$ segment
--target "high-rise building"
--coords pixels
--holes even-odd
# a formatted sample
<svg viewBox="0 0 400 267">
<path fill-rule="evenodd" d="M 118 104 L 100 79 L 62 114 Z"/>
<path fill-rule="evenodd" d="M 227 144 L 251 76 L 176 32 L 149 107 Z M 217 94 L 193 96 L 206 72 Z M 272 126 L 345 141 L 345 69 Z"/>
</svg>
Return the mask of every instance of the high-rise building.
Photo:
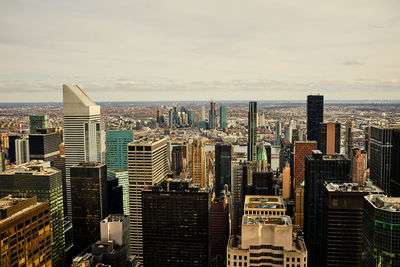
<svg viewBox="0 0 400 267">
<path fill-rule="evenodd" d="M 349 120 L 346 121 L 345 140 L 345 155 L 349 158 L 350 158 L 354 155 L 352 155 L 353 143 L 353 121 Z"/>
<path fill-rule="evenodd" d="M 290 167 L 288 164 L 284 169 L 282 173 L 282 195 L 283 199 L 289 199 L 291 196 L 291 190 L 290 171 Z"/>
<path fill-rule="evenodd" d="M 42 129 L 39 129 L 34 133 L 29 134 L 29 148 L 30 160 L 35 160 L 54 161 L 55 157 L 60 154 L 59 147 L 61 142 L 59 133 L 56 132 L 54 128 L 46 128 Z"/>
<path fill-rule="evenodd" d="M 72 204 L 71 195 L 70 166 L 84 162 L 104 162 L 105 156 L 104 131 L 100 116 L 100 107 L 87 96 L 79 86 L 75 85 L 69 85 L 63 84 L 63 99 L 65 151 L 66 177 L 66 188 L 67 196 L 68 216 L 72 216 L 71 202 Z"/>
<path fill-rule="evenodd" d="M 210 103 L 209 120 L 209 129 L 215 129 L 217 126 L 216 108 L 216 103 L 212 101 Z"/>
<path fill-rule="evenodd" d="M 256 144 L 257 140 L 257 102 L 249 102 L 248 123 L 248 140 L 247 149 L 248 161 L 252 161 L 256 160 L 257 150 Z"/>
<path fill-rule="evenodd" d="M 319 146 L 319 150 L 324 154 L 330 155 L 331 154 L 339 154 L 340 152 L 340 143 L 341 143 L 340 139 L 341 135 L 340 130 L 341 132 L 341 127 L 340 123 L 321 123 L 320 134 L 320 141 L 318 144 Z"/>
<path fill-rule="evenodd" d="M 106 131 L 106 144 L 107 152 L 106 156 L 107 160 L 107 170 L 109 171 L 113 170 L 124 171 L 128 171 L 128 158 L 127 147 L 128 143 L 132 142 L 134 138 L 134 134 L 133 131 Z"/>
<path fill-rule="evenodd" d="M 390 197 L 380 194 L 372 194 L 364 197 L 363 230 L 363 266 L 400 266 L 400 250 L 399 246 L 400 242 L 400 197 Z"/>
<path fill-rule="evenodd" d="M 192 144 L 191 165 L 190 171 L 192 176 L 193 182 L 193 184 L 198 184 L 202 187 L 206 187 L 207 186 L 206 165 L 207 161 L 206 160 L 206 153 L 204 143 L 204 139 L 200 138 L 198 139 L 194 139 Z"/>
<path fill-rule="evenodd" d="M 364 173 L 366 169 L 367 160 L 366 157 L 366 152 L 363 150 L 358 149 L 360 148 L 353 148 L 352 151 L 352 156 L 350 157 L 351 161 L 352 171 L 352 182 L 360 185 L 364 185 L 365 184 L 365 180 Z"/>
<path fill-rule="evenodd" d="M 225 194 L 215 199 L 211 202 L 210 213 L 210 243 L 212 262 L 213 266 L 220 266 L 224 265 L 226 258 L 226 249 L 229 236 L 229 211 L 228 196 L 229 195 Z"/>
<path fill-rule="evenodd" d="M 321 151 L 315 149 L 312 154 L 305 156 L 305 182 L 304 205 L 304 225 L 305 239 L 309 255 L 309 266 L 322 266 L 322 258 L 318 255 L 322 255 L 322 251 L 321 247 L 322 243 L 322 234 L 323 194 L 323 182 L 342 183 L 346 183 L 351 182 L 350 169 L 350 160 L 342 155 L 323 155 Z"/>
<path fill-rule="evenodd" d="M 353 183 L 338 184 L 334 183 L 325 183 L 323 195 L 323 219 L 322 230 L 323 236 L 322 240 L 323 254 L 323 266 L 346 266 L 350 267 L 357 266 L 362 266 L 362 240 L 363 218 L 363 210 L 364 196 L 369 194 L 382 192 L 382 190 L 372 185 L 371 183 L 364 187 Z"/>
<path fill-rule="evenodd" d="M 50 167 L 46 167 L 34 162 L 29 163 L 12 168 L 0 173 L 0 197 L 4 197 L 10 194 L 15 194 L 24 193 L 36 195 L 38 200 L 42 202 L 49 201 L 50 209 L 50 222 L 52 241 L 52 264 L 55 266 L 62 266 L 64 262 L 65 245 L 64 228 L 63 200 L 62 191 L 62 176 L 61 171 Z"/>
<path fill-rule="evenodd" d="M 225 129 L 227 128 L 227 121 L 226 106 L 222 105 L 220 107 L 220 128 Z"/>
<path fill-rule="evenodd" d="M 85 162 L 70 167 L 71 180 L 72 212 L 74 249 L 77 254 L 100 238 L 100 223 L 108 214 L 108 197 L 107 174 L 106 165 L 101 163 L 91 162 Z"/>
<path fill-rule="evenodd" d="M 298 185 L 302 182 L 304 181 L 305 169 L 305 156 L 313 153 L 312 152 L 312 151 L 317 149 L 317 142 L 313 141 L 309 141 L 305 142 L 295 142 L 294 146 L 293 175 L 293 182 L 292 186 L 294 191 Z"/>
<path fill-rule="evenodd" d="M 227 248 L 227 266 L 283 266 L 307 266 L 307 250 L 303 240 L 300 236 L 294 233 L 292 223 L 290 217 L 285 215 L 285 206 L 282 198 L 278 196 L 246 196 L 245 205 L 245 209 L 242 222 L 241 236 L 230 236 Z"/>
<path fill-rule="evenodd" d="M 264 145 L 265 144 L 260 144 L 257 148 L 257 159 L 256 157 L 257 165 L 257 171 L 260 172 L 267 172 L 270 168 L 270 162 L 268 159 L 267 151 Z"/>
<path fill-rule="evenodd" d="M 0 149 L 0 171 L 4 171 L 6 166 L 5 159 L 5 152 L 2 152 Z"/>
<path fill-rule="evenodd" d="M 152 187 L 148 187 L 142 191 L 142 198 L 143 204 L 142 208 L 143 218 L 143 260 L 144 266 L 209 266 L 210 260 L 210 206 L 211 196 L 208 189 L 203 189 L 196 185 L 192 185 L 188 182 L 177 180 L 167 179 L 162 182 Z"/>
<path fill-rule="evenodd" d="M 370 127 L 370 179 L 387 194 L 390 196 L 400 196 L 400 128 L 384 128 Z"/>
<path fill-rule="evenodd" d="M 129 249 L 129 218 L 127 215 L 115 214 L 109 214 L 105 219 L 101 221 L 100 226 L 100 236 L 102 242 L 107 242 L 113 240 L 117 245 L 121 246 L 125 246 Z"/>
<path fill-rule="evenodd" d="M 122 187 L 122 194 L 123 210 L 123 214 L 125 215 L 129 215 L 129 176 L 128 171 L 111 170 L 110 172 L 108 169 L 107 174 L 108 179 L 112 179 L 110 180 L 117 179 L 118 181 L 118 185 Z"/>
<path fill-rule="evenodd" d="M 37 202 L 37 197 L 24 194 L 22 195 L 9 195 L 0 199 L 0 241 L 1 247 L 0 266 L 52 266 L 52 248 L 50 222 L 50 211 L 49 202 Z"/>
<path fill-rule="evenodd" d="M 171 158 L 171 171 L 176 175 L 174 176 L 179 176 L 180 174 L 183 170 L 184 163 L 184 159 L 183 154 L 184 154 L 184 150 L 183 146 L 174 146 L 172 147 Z"/>
<path fill-rule="evenodd" d="M 48 115 L 37 115 L 35 116 L 29 116 L 30 129 L 30 133 L 33 134 L 37 133 L 37 129 L 50 128 L 49 117 Z"/>
<path fill-rule="evenodd" d="M 8 141 L 9 145 L 8 152 L 8 159 L 10 163 L 10 164 L 14 164 L 16 161 L 15 140 L 23 138 L 19 135 L 11 135 L 9 136 L 8 137 Z"/>
<path fill-rule="evenodd" d="M 324 99 L 322 95 L 308 95 L 307 98 L 307 140 L 310 141 L 317 141 L 318 145 L 320 143 L 320 139 L 319 141 L 320 136 L 321 124 L 323 121 Z"/>
<path fill-rule="evenodd" d="M 294 217 L 295 223 L 297 225 L 302 229 L 304 228 L 304 181 L 297 186 L 294 193 L 295 197 Z"/>
<path fill-rule="evenodd" d="M 275 125 L 275 137 L 276 135 L 275 140 L 276 144 L 278 144 L 278 146 L 281 142 L 281 137 L 282 129 L 281 122 L 277 121 Z"/>
<path fill-rule="evenodd" d="M 224 188 L 225 184 L 228 185 L 228 190 L 231 191 L 231 165 L 233 150 L 233 146 L 230 144 L 222 144 L 220 143 L 215 145 L 215 192 L 216 196 L 219 196 L 221 192 Z"/>
<path fill-rule="evenodd" d="M 30 153 L 29 150 L 29 139 L 27 138 L 23 138 L 21 139 L 16 139 L 15 142 L 15 151 L 16 165 L 18 165 L 29 162 Z"/>
<path fill-rule="evenodd" d="M 149 138 L 147 139 L 140 139 L 128 144 L 128 161 L 129 165 L 128 169 L 129 177 L 129 202 L 130 216 L 130 245 L 131 255 L 136 255 L 141 262 L 143 257 L 142 208 L 142 203 L 141 192 L 145 187 L 154 185 L 166 177 L 167 173 L 167 143 L 166 139 L 154 138 Z"/>
<path fill-rule="evenodd" d="M 263 127 L 267 126 L 265 124 L 265 114 L 263 113 L 258 113 L 257 124 L 258 127 Z"/>
<path fill-rule="evenodd" d="M 201 106 L 200 117 L 200 118 L 202 122 L 206 121 L 206 110 L 204 106 Z"/>
</svg>

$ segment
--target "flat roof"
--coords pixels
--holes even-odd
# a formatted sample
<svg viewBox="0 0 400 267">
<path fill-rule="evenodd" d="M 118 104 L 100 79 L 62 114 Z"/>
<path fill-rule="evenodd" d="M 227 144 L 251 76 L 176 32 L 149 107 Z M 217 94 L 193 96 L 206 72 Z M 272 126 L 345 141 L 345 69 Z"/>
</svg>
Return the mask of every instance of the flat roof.
<svg viewBox="0 0 400 267">
<path fill-rule="evenodd" d="M 282 225 L 288 225 L 286 226 L 292 225 L 292 223 L 290 217 L 285 215 L 283 216 L 266 216 L 248 215 L 244 215 L 243 218 L 242 223 L 248 225 L 263 224 Z"/>
<path fill-rule="evenodd" d="M 2 175 L 13 175 L 17 174 L 36 175 L 51 175 L 56 173 L 60 171 L 52 167 L 46 167 L 42 165 L 44 163 L 41 161 L 34 161 L 26 164 L 20 165 L 18 165 L 12 168 L 6 169 L 5 171 L 1 172 L 0 173 Z"/>
<path fill-rule="evenodd" d="M 389 197 L 383 194 L 371 194 L 365 197 L 369 202 L 373 204 L 376 208 L 384 210 L 391 212 L 400 212 L 400 197 Z"/>
<path fill-rule="evenodd" d="M 273 196 L 253 195 L 246 195 L 245 198 L 245 208 L 249 208 L 252 209 L 256 208 L 263 209 L 283 209 L 285 208 L 282 196 Z"/>
<path fill-rule="evenodd" d="M 325 183 L 324 185 L 326 189 L 330 192 L 370 192 L 383 193 L 384 191 L 371 183 L 368 183 L 364 186 L 357 183 Z"/>
</svg>

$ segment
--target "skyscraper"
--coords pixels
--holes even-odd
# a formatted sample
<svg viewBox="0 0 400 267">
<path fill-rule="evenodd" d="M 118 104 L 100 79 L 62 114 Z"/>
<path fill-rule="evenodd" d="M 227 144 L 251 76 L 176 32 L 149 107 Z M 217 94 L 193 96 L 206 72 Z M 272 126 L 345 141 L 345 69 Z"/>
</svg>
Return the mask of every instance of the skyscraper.
<svg viewBox="0 0 400 267">
<path fill-rule="evenodd" d="M 63 101 L 64 105 L 63 109 L 64 115 L 64 135 L 65 143 L 66 165 L 66 183 L 68 216 L 72 216 L 71 203 L 71 196 L 70 167 L 81 162 L 104 162 L 105 156 L 104 134 L 103 125 L 101 122 L 100 113 L 100 106 L 91 100 L 82 90 L 78 85 L 69 85 L 63 84 Z"/>
<path fill-rule="evenodd" d="M 21 139 L 16 139 L 15 142 L 15 151 L 16 165 L 19 165 L 24 163 L 29 162 L 29 154 L 30 156 L 29 149 L 29 139 L 27 138 L 23 138 Z"/>
<path fill-rule="evenodd" d="M 201 106 L 200 117 L 200 118 L 202 122 L 206 121 L 206 110 L 204 106 Z"/>
<path fill-rule="evenodd" d="M 106 137 L 107 159 L 107 171 L 113 170 L 126 171 L 128 170 L 128 158 L 127 147 L 128 143 L 132 142 L 134 138 L 134 135 L 133 131 L 116 131 L 106 131 Z"/>
<path fill-rule="evenodd" d="M 217 126 L 216 108 L 216 103 L 212 101 L 210 103 L 209 120 L 209 129 L 215 129 Z"/>
<path fill-rule="evenodd" d="M 227 242 L 229 237 L 229 202 L 226 194 L 214 199 L 211 203 L 210 212 L 210 233 L 211 245 L 210 243 L 211 250 L 212 262 L 217 265 L 217 263 L 221 265 L 225 263 Z"/>
<path fill-rule="evenodd" d="M 34 116 L 29 116 L 30 129 L 30 133 L 33 134 L 35 134 L 38 128 L 39 129 L 46 128 L 50 128 L 49 117 L 48 115 L 38 115 Z"/>
<path fill-rule="evenodd" d="M 345 155 L 349 158 L 353 157 L 352 156 L 353 142 L 353 121 L 349 120 L 346 121 L 345 140 Z"/>
<path fill-rule="evenodd" d="M 380 194 L 372 194 L 364 197 L 363 230 L 363 266 L 400 266 L 400 250 L 399 246 L 400 242 L 400 198 L 396 197 L 390 197 Z"/>
<path fill-rule="evenodd" d="M 267 151 L 264 145 L 265 144 L 260 144 L 257 148 L 257 159 L 256 157 L 257 163 L 257 171 L 260 172 L 266 172 L 268 171 L 270 166 L 269 165 Z"/>
<path fill-rule="evenodd" d="M 198 139 L 194 139 L 192 145 L 191 166 L 190 170 L 193 180 L 193 184 L 198 184 L 202 187 L 206 187 L 207 186 L 206 165 L 207 161 L 206 160 L 206 153 L 204 143 L 204 139 L 200 138 Z"/>
<path fill-rule="evenodd" d="M 183 169 L 184 164 L 183 155 L 183 146 L 174 146 L 172 147 L 171 162 L 171 171 L 176 175 L 174 176 L 179 176 Z"/>
<path fill-rule="evenodd" d="M 74 243 L 74 249 L 76 253 L 80 252 L 91 244 L 100 239 L 100 223 L 108 214 L 108 197 L 107 176 L 106 165 L 101 163 L 86 162 L 75 165 L 70 168 L 71 180 L 72 210 L 73 233 Z"/>
<path fill-rule="evenodd" d="M 357 148 L 353 148 L 352 151 L 352 156 L 350 157 L 352 164 L 351 162 L 352 170 L 352 182 L 354 183 L 358 183 L 359 185 L 363 185 L 365 184 L 365 180 L 364 173 L 366 169 L 367 161 L 366 156 L 367 158 L 366 152 Z"/>
<path fill-rule="evenodd" d="M 35 160 L 54 161 L 54 158 L 60 154 L 59 147 L 61 142 L 59 133 L 56 132 L 54 128 L 47 128 L 45 129 L 40 129 L 36 132 L 29 135 L 29 144 L 30 160 Z"/>
<path fill-rule="evenodd" d="M 111 170 L 110 172 L 108 169 L 107 173 L 107 177 L 110 181 L 111 180 L 117 179 L 118 183 L 119 184 L 117 185 L 122 187 L 122 196 L 123 214 L 125 215 L 129 215 L 129 176 L 128 171 Z"/>
<path fill-rule="evenodd" d="M 211 196 L 208 189 L 202 189 L 197 185 L 192 185 L 188 182 L 177 180 L 166 179 L 161 183 L 147 188 L 142 191 L 143 233 L 143 260 L 144 266 L 209 266 L 210 260 L 210 206 Z"/>
<path fill-rule="evenodd" d="M 364 196 L 369 194 L 382 192 L 382 190 L 370 184 L 365 187 L 354 184 L 347 183 L 343 184 L 329 183 L 325 183 L 323 195 L 323 218 L 322 231 L 323 235 L 322 242 L 323 252 L 321 256 L 324 258 L 323 265 L 328 267 L 333 266 L 346 266 L 350 267 L 357 266 L 362 266 L 362 240 L 363 218 L 363 210 Z"/>
<path fill-rule="evenodd" d="M 295 142 L 294 147 L 293 173 L 293 190 L 295 190 L 298 185 L 302 182 L 304 181 L 305 167 L 305 156 L 313 153 L 312 152 L 312 151 L 317 149 L 317 142 L 313 141 L 309 141 L 307 142 Z"/>
<path fill-rule="evenodd" d="M 321 257 L 322 253 L 321 244 L 322 246 L 322 222 L 323 202 L 322 195 L 324 182 L 343 183 L 347 183 L 351 181 L 350 172 L 350 160 L 346 159 L 343 155 L 323 155 L 321 151 L 315 149 L 312 154 L 305 156 L 305 177 L 304 210 L 304 225 L 305 239 L 309 255 L 309 266 L 323 266 Z"/>
<path fill-rule="evenodd" d="M 220 128 L 225 129 L 227 128 L 227 124 L 226 111 L 226 106 L 222 105 L 220 107 Z"/>
<path fill-rule="evenodd" d="M 275 134 L 276 138 L 275 141 L 277 145 L 278 143 L 278 146 L 281 142 L 281 135 L 282 129 L 281 122 L 277 121 L 276 120 L 275 129 Z"/>
<path fill-rule="evenodd" d="M 371 133 L 370 140 L 370 178 L 375 184 L 381 188 L 390 196 L 400 196 L 400 128 L 383 128 L 371 127 L 370 132 Z"/>
<path fill-rule="evenodd" d="M 37 196 L 25 195 L 10 195 L 0 199 L 0 239 L 1 249 L 0 266 L 52 266 L 52 250 L 50 222 L 49 202 L 37 202 Z"/>
<path fill-rule="evenodd" d="M 37 200 L 42 202 L 49 201 L 50 209 L 50 222 L 52 241 L 52 262 L 53 266 L 63 266 L 64 262 L 65 245 L 64 228 L 63 200 L 62 191 L 62 176 L 61 171 L 32 162 L 17 167 L 8 169 L 5 171 L 0 173 L 0 197 L 4 197 L 10 194 L 14 194 L 25 193 L 37 196 Z"/>
<path fill-rule="evenodd" d="M 219 144 L 221 143 L 215 145 L 215 193 L 218 198 L 222 190 L 224 190 L 224 184 L 228 185 L 228 190 L 231 191 L 231 163 L 232 159 L 233 149 L 232 145 L 228 144 Z"/>
<path fill-rule="evenodd" d="M 154 138 L 149 137 L 148 139 L 144 139 L 136 140 L 128 145 L 128 154 L 129 190 L 130 227 L 130 244 L 131 254 L 138 256 L 138 260 L 142 260 L 143 254 L 142 211 L 142 204 L 141 191 L 147 186 L 151 186 L 159 182 L 166 177 L 167 171 L 167 143 L 166 139 Z"/>
<path fill-rule="evenodd" d="M 307 140 L 310 141 L 317 141 L 317 142 L 319 146 L 320 140 L 319 141 L 320 136 L 321 124 L 323 121 L 323 119 L 324 99 L 322 95 L 308 95 L 307 98 Z"/>
<path fill-rule="evenodd" d="M 257 132 L 257 102 L 249 102 L 248 123 L 248 140 L 247 149 L 248 161 L 252 161 L 256 160 L 257 148 L 256 150 Z"/>
<path fill-rule="evenodd" d="M 319 149 L 323 154 L 339 154 L 340 152 L 340 145 L 341 141 L 340 139 L 341 135 L 340 131 L 341 127 L 340 123 L 321 123 L 320 136 L 320 142 L 318 143 Z"/>
</svg>

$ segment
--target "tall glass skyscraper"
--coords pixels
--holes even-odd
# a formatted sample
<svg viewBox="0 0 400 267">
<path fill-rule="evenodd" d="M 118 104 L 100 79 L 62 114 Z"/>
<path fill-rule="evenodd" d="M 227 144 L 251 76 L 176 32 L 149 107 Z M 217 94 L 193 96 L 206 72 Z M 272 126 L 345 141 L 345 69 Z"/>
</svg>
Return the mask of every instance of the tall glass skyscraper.
<svg viewBox="0 0 400 267">
<path fill-rule="evenodd" d="M 210 103 L 209 120 L 209 129 L 215 129 L 217 126 L 216 109 L 216 103 L 212 101 Z"/>
<path fill-rule="evenodd" d="M 320 142 L 319 137 L 320 139 L 321 124 L 323 121 L 323 115 L 324 99 L 322 95 L 308 95 L 307 98 L 307 140 L 310 141 L 317 141 L 317 142 L 319 146 Z"/>
<path fill-rule="evenodd" d="M 49 116 L 47 115 L 38 115 L 36 116 L 30 116 L 30 132 L 31 134 L 35 134 L 37 129 L 46 128 L 50 128 L 49 120 Z"/>
<path fill-rule="evenodd" d="M 215 193 L 217 198 L 220 194 L 223 189 L 224 191 L 224 185 L 227 184 L 230 192 L 231 188 L 231 163 L 232 159 L 233 149 L 232 145 L 228 144 L 217 144 L 215 147 Z"/>
<path fill-rule="evenodd" d="M 248 123 L 248 145 L 247 149 L 248 157 L 248 161 L 252 161 L 256 160 L 257 149 L 256 145 L 257 137 L 257 102 L 249 102 Z"/>
<path fill-rule="evenodd" d="M 133 131 L 106 131 L 106 143 L 107 153 L 106 157 L 107 163 L 107 171 L 114 170 L 128 170 L 128 160 L 127 147 L 128 143 L 132 142 L 134 138 L 134 134 Z"/>
<path fill-rule="evenodd" d="M 220 128 L 225 129 L 227 128 L 227 124 L 226 111 L 226 106 L 222 105 L 220 107 Z"/>
</svg>

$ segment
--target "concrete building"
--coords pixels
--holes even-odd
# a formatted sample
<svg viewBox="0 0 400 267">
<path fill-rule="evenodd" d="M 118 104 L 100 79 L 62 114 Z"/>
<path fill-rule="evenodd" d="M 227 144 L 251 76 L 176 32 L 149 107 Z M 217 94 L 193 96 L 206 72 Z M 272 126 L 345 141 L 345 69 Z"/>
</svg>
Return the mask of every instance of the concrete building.
<svg viewBox="0 0 400 267">
<path fill-rule="evenodd" d="M 355 149 L 352 149 L 352 156 L 350 157 L 351 161 L 352 173 L 352 182 L 360 185 L 364 185 L 366 180 L 364 175 L 365 169 L 366 171 L 367 159 L 367 155 L 365 151 L 357 148 L 353 148 Z"/>
<path fill-rule="evenodd" d="M 302 230 L 304 227 L 304 182 L 302 182 L 296 187 L 295 194 L 295 205 L 294 216 L 295 224 L 298 225 Z"/>
<path fill-rule="evenodd" d="M 120 246 L 125 245 L 129 251 L 130 242 L 129 241 L 129 217 L 125 215 L 115 214 L 109 214 L 105 219 L 101 221 L 100 226 L 100 238 L 102 242 L 107 242 L 113 240 L 116 244 Z"/>
<path fill-rule="evenodd" d="M 283 199 L 288 199 L 292 196 L 290 196 L 291 190 L 290 171 L 290 167 L 287 165 L 283 171 L 282 174 L 282 195 Z"/>
<path fill-rule="evenodd" d="M 69 85 L 63 84 L 63 102 L 64 124 L 65 154 L 66 173 L 67 211 L 68 216 L 72 216 L 72 211 L 71 206 L 72 204 L 71 195 L 70 166 L 84 162 L 105 162 L 105 144 L 104 127 L 101 121 L 100 114 L 100 106 L 91 100 L 78 85 Z"/>
<path fill-rule="evenodd" d="M 201 187 L 205 187 L 208 185 L 207 178 L 207 168 L 206 153 L 204 143 L 204 139 L 200 138 L 198 139 L 194 139 L 191 148 L 192 148 L 191 159 L 191 163 L 190 172 L 192 176 L 193 182 L 193 184 L 197 184 L 201 186 Z"/>
<path fill-rule="evenodd" d="M 305 169 L 305 156 L 313 153 L 312 152 L 312 151 L 317 149 L 317 142 L 313 141 L 309 141 L 307 142 L 295 142 L 294 147 L 293 169 L 293 190 L 295 190 L 298 185 L 302 182 L 304 181 Z"/>
<path fill-rule="evenodd" d="M 30 155 L 29 148 L 29 139 L 27 138 L 22 138 L 20 139 L 16 139 L 15 142 L 15 151 L 16 165 L 18 165 L 29 162 Z"/>
<path fill-rule="evenodd" d="M 50 222 L 50 209 L 49 202 L 37 202 L 37 197 L 24 194 L 22 195 L 9 195 L 0 199 L 0 241 L 1 247 L 0 266 L 52 266 L 52 248 Z"/>
<path fill-rule="evenodd" d="M 167 174 L 167 140 L 164 138 L 150 138 L 140 139 L 128 144 L 128 158 L 129 190 L 129 194 L 130 242 L 131 255 L 136 255 L 140 261 L 142 261 L 143 253 L 142 215 L 142 203 L 141 192 L 145 187 L 154 185 L 164 179 Z"/>
<path fill-rule="evenodd" d="M 331 154 L 339 154 L 340 152 L 341 136 L 341 127 L 340 123 L 321 123 L 320 136 L 319 150 L 324 154 L 330 155 Z"/>
<path fill-rule="evenodd" d="M 235 236 L 231 236 L 228 242 L 227 251 L 227 266 L 299 266 L 307 266 L 307 250 L 301 237 L 293 233 L 293 228 L 290 217 L 285 215 L 285 208 L 282 198 L 277 196 L 246 196 L 245 205 L 245 212 L 243 216 L 242 223 L 241 237 Z"/>
</svg>

